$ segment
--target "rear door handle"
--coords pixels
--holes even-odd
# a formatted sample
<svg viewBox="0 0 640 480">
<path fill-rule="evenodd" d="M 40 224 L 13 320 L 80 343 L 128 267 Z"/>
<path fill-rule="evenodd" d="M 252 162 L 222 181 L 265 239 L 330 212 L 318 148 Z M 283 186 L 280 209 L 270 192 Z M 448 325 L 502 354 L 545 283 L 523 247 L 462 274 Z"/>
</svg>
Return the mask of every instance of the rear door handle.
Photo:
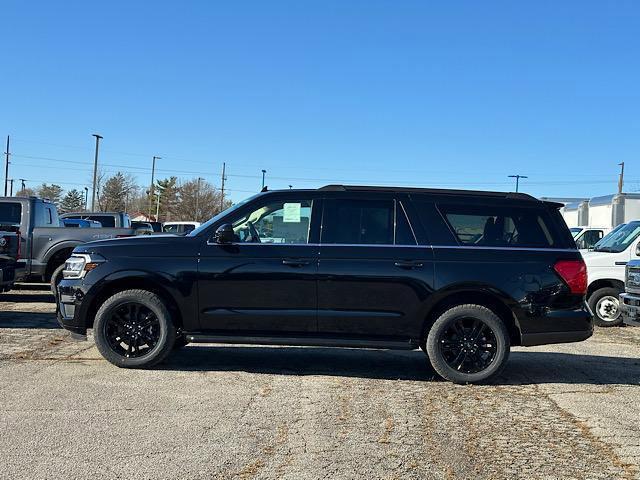
<svg viewBox="0 0 640 480">
<path fill-rule="evenodd" d="M 399 268 L 410 269 L 415 268 L 419 268 L 423 267 L 423 262 L 417 261 L 395 261 L 394 265 Z"/>
<path fill-rule="evenodd" d="M 293 267 L 300 267 L 309 265 L 311 262 L 306 260 L 294 259 L 283 259 L 281 264 Z"/>
</svg>

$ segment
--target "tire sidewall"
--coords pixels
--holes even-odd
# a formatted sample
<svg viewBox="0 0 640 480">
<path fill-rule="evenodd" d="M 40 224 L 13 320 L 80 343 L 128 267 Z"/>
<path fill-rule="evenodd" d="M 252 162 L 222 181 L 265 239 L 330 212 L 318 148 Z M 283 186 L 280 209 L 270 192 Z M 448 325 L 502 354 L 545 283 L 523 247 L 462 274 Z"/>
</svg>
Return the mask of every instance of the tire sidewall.
<svg viewBox="0 0 640 480">
<path fill-rule="evenodd" d="M 116 366 L 128 368 L 141 368 L 150 367 L 164 360 L 171 351 L 175 342 L 175 328 L 172 323 L 170 313 L 160 298 L 153 293 L 139 290 L 119 292 L 108 299 L 101 305 L 96 315 L 93 328 L 96 346 L 104 358 Z M 158 319 L 160 327 L 160 336 L 156 345 L 148 354 L 138 358 L 129 358 L 121 356 L 111 348 L 106 337 L 106 324 L 110 314 L 117 308 L 124 304 L 133 302 L 141 304 L 152 311 Z"/>
<path fill-rule="evenodd" d="M 51 291 L 55 298 L 57 299 L 58 294 L 57 290 L 57 286 L 63 278 L 63 271 L 65 267 L 64 263 L 58 267 L 52 272 L 50 283 Z"/>
<path fill-rule="evenodd" d="M 608 321 L 603 319 L 598 315 L 597 306 L 598 302 L 605 296 L 611 296 L 617 299 L 619 294 L 621 293 L 618 289 L 611 287 L 605 287 L 597 290 L 592 293 L 588 300 L 588 304 L 593 314 L 593 319 L 596 326 L 603 327 L 612 327 L 621 325 L 623 322 L 623 318 L 620 309 L 620 304 L 618 306 L 619 316 L 614 320 Z"/>
<path fill-rule="evenodd" d="M 477 305 L 461 305 L 445 311 L 434 323 L 428 332 L 426 343 L 427 353 L 434 370 L 444 378 L 455 383 L 465 384 L 485 382 L 500 373 L 503 369 L 509 356 L 510 348 L 510 338 L 504 322 L 492 311 L 485 307 Z M 461 318 L 476 318 L 482 321 L 491 328 L 496 338 L 497 352 L 495 357 L 489 367 L 479 373 L 465 373 L 457 371 L 448 365 L 442 354 L 440 344 L 440 337 L 452 323 Z"/>
</svg>

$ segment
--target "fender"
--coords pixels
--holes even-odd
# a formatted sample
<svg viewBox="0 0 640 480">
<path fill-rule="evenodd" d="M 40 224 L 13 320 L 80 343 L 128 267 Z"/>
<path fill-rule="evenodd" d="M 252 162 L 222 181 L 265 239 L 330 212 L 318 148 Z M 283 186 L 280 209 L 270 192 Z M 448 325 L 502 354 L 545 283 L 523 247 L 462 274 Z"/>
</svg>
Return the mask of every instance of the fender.
<svg viewBox="0 0 640 480">
<path fill-rule="evenodd" d="M 66 241 L 59 242 L 48 247 L 42 259 L 42 263 L 46 265 L 51 259 L 54 256 L 60 251 L 68 248 L 72 250 L 76 247 L 87 242 L 83 242 L 76 240 L 64 240 Z"/>
</svg>

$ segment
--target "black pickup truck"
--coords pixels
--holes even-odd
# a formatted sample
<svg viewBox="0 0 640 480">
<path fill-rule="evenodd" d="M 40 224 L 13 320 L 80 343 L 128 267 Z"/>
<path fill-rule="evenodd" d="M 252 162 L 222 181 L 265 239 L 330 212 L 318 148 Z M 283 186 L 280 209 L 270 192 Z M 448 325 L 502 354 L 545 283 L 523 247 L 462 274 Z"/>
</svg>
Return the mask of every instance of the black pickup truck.
<svg viewBox="0 0 640 480">
<path fill-rule="evenodd" d="M 62 265 L 76 246 L 92 241 L 120 237 L 131 236 L 135 234 L 135 230 L 131 228 L 92 228 L 88 229 L 74 228 L 64 228 L 61 224 L 56 206 L 49 201 L 33 197 L 0 197 L 0 226 L 7 232 L 15 234 L 19 232 L 20 244 L 20 257 L 17 262 L 16 281 L 32 278 L 48 281 L 55 270 Z M 1 237 L 6 232 L 0 232 Z"/>
</svg>

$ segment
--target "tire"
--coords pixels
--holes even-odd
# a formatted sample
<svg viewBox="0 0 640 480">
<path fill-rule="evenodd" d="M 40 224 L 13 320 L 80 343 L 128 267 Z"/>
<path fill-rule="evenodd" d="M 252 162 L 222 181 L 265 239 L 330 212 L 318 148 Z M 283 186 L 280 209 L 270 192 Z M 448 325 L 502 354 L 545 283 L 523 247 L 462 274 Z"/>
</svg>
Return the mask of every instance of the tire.
<svg viewBox="0 0 640 480">
<path fill-rule="evenodd" d="M 62 273 L 66 264 L 64 263 L 57 267 L 53 272 L 51 276 L 50 285 L 51 291 L 57 302 L 57 287 L 60 282 L 63 278 L 63 274 Z"/>
<path fill-rule="evenodd" d="M 500 374 L 507 362 L 510 351 L 510 337 L 504 322 L 491 310 L 483 306 L 473 304 L 457 305 L 444 312 L 434 323 L 428 333 L 426 341 L 427 355 L 435 371 L 446 380 L 459 384 L 482 383 Z M 445 348 L 445 342 L 452 346 Z M 475 358 L 478 363 L 471 363 Z M 475 334 L 476 342 L 471 336 Z M 475 330 L 479 326 L 483 327 L 479 330 Z"/>
<path fill-rule="evenodd" d="M 124 368 L 146 368 L 151 367 L 163 361 L 171 352 L 176 340 L 176 330 L 168 310 L 160 298 L 154 293 L 144 290 L 127 290 L 115 294 L 106 300 L 100 307 L 96 315 L 93 328 L 96 346 L 105 359 L 116 366 Z"/>
<path fill-rule="evenodd" d="M 588 300 L 588 304 L 593 314 L 594 324 L 601 327 L 608 327 L 619 326 L 623 323 L 623 319 L 620 308 L 618 295 L 622 292 L 619 289 L 611 287 L 605 287 L 597 290 L 592 293 Z"/>
</svg>

